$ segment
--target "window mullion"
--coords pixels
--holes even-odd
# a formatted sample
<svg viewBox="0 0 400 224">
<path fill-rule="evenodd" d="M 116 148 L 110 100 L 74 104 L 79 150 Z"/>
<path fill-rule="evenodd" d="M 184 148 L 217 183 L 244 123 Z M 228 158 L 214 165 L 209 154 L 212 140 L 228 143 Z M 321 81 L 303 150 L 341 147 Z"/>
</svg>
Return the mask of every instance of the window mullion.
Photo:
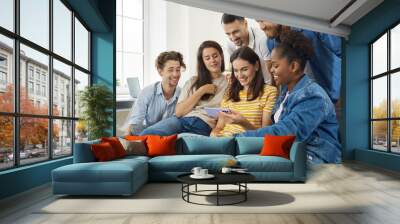
<svg viewBox="0 0 400 224">
<path fill-rule="evenodd" d="M 14 69 L 13 67 L 14 74 L 14 112 L 18 115 L 20 111 L 20 107 L 19 103 L 20 99 L 20 42 L 18 38 L 14 38 Z M 14 142 L 14 165 L 15 167 L 20 165 L 20 155 L 19 151 L 20 147 L 19 148 L 20 142 L 20 119 L 18 116 L 14 116 L 14 136 L 13 134 Z M 14 0 L 14 29 L 17 35 L 19 35 L 20 27 L 20 0 Z"/>
</svg>

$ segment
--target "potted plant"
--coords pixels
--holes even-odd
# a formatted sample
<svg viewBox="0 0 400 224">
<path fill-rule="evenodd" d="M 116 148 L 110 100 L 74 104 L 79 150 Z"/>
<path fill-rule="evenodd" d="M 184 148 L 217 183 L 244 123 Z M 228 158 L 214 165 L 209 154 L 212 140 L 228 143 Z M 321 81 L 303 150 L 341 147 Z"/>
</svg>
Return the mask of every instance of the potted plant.
<svg viewBox="0 0 400 224">
<path fill-rule="evenodd" d="M 107 130 L 111 127 L 112 123 L 111 116 L 112 118 L 113 95 L 109 88 L 104 85 L 100 84 L 96 84 L 86 87 L 80 94 L 80 98 L 79 105 L 82 110 L 81 117 L 82 121 L 79 124 L 83 124 L 87 127 L 88 135 L 88 139 L 91 140 L 96 139 L 110 135 Z"/>
</svg>

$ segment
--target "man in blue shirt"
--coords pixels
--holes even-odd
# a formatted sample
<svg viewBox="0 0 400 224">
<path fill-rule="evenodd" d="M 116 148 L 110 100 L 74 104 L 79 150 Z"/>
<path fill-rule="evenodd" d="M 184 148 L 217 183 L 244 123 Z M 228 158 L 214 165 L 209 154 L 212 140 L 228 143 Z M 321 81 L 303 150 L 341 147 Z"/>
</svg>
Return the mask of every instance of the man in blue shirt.
<svg viewBox="0 0 400 224">
<path fill-rule="evenodd" d="M 180 88 L 177 87 L 181 74 L 181 67 L 185 68 L 185 65 L 183 61 L 183 56 L 179 52 L 171 51 L 164 52 L 159 55 L 156 60 L 156 64 L 157 70 L 162 78 L 162 82 L 157 82 L 144 88 L 139 95 L 133 107 L 128 120 L 129 127 L 128 128 L 127 133 L 137 135 L 142 132 L 145 128 L 150 126 L 163 119 L 171 117 L 175 114 L 175 109 L 178 98 L 180 94 Z"/>
<path fill-rule="evenodd" d="M 314 48 L 314 56 L 310 58 L 307 65 L 306 64 L 305 73 L 307 74 L 319 84 L 327 93 L 334 104 L 339 100 L 340 96 L 341 74 L 341 38 L 337 36 L 311 31 L 302 29 L 292 28 L 262 20 L 258 20 L 260 28 L 264 31 L 268 38 L 267 45 L 270 53 L 280 41 L 280 36 L 283 31 L 291 29 L 300 32 L 311 41 Z"/>
</svg>

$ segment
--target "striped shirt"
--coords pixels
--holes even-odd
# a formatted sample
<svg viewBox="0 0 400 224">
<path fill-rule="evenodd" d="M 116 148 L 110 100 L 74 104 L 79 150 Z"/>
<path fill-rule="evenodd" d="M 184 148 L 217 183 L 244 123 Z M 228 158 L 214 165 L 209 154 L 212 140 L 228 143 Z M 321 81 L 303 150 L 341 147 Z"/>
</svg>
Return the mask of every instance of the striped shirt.
<svg viewBox="0 0 400 224">
<path fill-rule="evenodd" d="M 246 118 L 253 126 L 257 128 L 261 128 L 262 124 L 262 118 L 263 112 L 271 112 L 274 106 L 277 96 L 277 88 L 271 85 L 265 84 L 263 94 L 256 99 L 252 101 L 247 101 L 247 91 L 243 90 L 239 91 L 239 96 L 241 100 L 239 102 L 227 101 L 226 96 L 221 103 L 221 108 L 228 108 L 238 112 Z M 224 128 L 220 133 L 224 136 L 229 136 L 246 131 L 242 126 L 234 124 L 226 124 Z"/>
</svg>

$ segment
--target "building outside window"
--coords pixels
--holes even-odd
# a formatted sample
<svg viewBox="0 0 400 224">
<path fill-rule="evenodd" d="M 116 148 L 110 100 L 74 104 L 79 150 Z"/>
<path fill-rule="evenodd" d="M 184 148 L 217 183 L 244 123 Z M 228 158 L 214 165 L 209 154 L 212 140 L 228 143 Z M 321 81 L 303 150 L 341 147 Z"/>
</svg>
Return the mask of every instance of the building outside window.
<svg viewBox="0 0 400 224">
<path fill-rule="evenodd" d="M 400 153 L 400 93 L 399 89 L 400 83 L 400 24 L 397 25 L 389 29 L 370 44 L 371 66 L 370 84 L 371 88 L 370 92 L 371 100 L 371 122 L 371 149 L 376 150 L 394 153 Z"/>
</svg>

